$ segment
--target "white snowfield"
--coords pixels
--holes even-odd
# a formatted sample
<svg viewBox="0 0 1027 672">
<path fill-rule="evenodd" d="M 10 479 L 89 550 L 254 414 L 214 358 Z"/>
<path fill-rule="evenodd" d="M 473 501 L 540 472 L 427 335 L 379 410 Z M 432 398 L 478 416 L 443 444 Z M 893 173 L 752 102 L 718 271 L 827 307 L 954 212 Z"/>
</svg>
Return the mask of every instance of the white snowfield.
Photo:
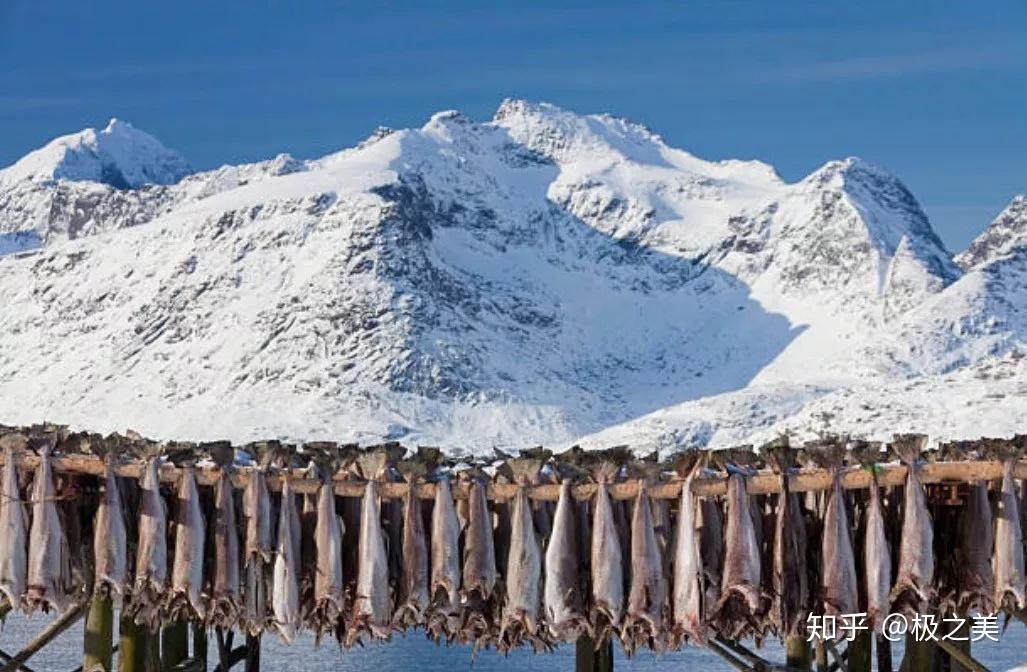
<svg viewBox="0 0 1027 672">
<path fill-rule="evenodd" d="M 893 432 L 928 430 L 938 439 L 1022 433 L 1027 427 L 1027 210 L 1021 197 L 956 260 L 943 246 L 915 199 L 895 177 L 858 159 L 834 160 L 798 183 L 784 183 L 769 165 L 754 161 L 706 161 L 669 146 L 643 126 L 608 116 L 580 116 L 549 105 L 509 100 L 484 124 L 450 111 L 436 114 L 420 130 L 379 130 L 357 147 L 305 162 L 283 154 L 269 161 L 190 174 L 182 158 L 124 122 L 58 139 L 0 172 L 0 423 L 52 420 L 101 431 L 130 428 L 157 438 L 251 440 L 270 437 L 442 445 L 453 451 L 628 444 L 640 451 L 757 442 L 785 431 L 803 438 L 825 430 L 887 440 Z"/>
</svg>

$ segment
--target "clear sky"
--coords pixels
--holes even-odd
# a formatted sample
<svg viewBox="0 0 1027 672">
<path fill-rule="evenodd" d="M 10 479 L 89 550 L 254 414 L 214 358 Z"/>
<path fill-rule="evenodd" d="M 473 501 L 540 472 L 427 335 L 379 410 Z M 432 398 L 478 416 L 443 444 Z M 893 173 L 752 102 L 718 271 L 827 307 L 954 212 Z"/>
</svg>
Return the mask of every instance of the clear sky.
<svg viewBox="0 0 1027 672">
<path fill-rule="evenodd" d="M 196 169 L 267 158 L 283 150 L 307 159 L 356 143 L 378 125 L 418 127 L 436 110 L 455 109 L 486 120 L 505 96 L 549 101 L 579 112 L 612 112 L 647 124 L 673 145 L 707 158 L 758 158 L 772 163 L 787 180 L 797 179 L 831 158 L 858 155 L 896 172 L 918 196 L 949 248 L 960 249 L 1016 194 L 1027 190 L 1027 2 L 705 2 L 701 3 L 513 2 L 344 3 L 190 0 L 151 2 L 0 0 L 0 165 L 6 165 L 56 135 L 105 124 L 112 115 L 130 121 L 180 151 Z"/>
</svg>

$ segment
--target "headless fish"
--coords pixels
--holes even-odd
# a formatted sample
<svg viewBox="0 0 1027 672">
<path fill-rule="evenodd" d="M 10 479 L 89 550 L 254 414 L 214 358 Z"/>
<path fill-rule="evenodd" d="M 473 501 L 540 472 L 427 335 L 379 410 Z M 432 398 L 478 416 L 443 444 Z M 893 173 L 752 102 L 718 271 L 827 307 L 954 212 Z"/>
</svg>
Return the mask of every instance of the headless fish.
<svg viewBox="0 0 1027 672">
<path fill-rule="evenodd" d="M 1025 606 L 1025 564 L 1021 523 L 1013 473 L 1015 459 L 1007 459 L 1004 463 L 1001 495 L 995 530 L 995 549 L 993 561 L 993 570 L 995 585 L 995 607 L 1021 611 Z"/>
<path fill-rule="evenodd" d="M 244 515 L 246 519 L 245 552 L 244 568 L 245 576 L 245 600 L 241 617 L 243 629 L 250 635 L 258 635 L 270 624 L 267 607 L 268 597 L 268 575 L 267 568 L 271 565 L 273 557 L 271 530 L 271 504 L 266 482 L 266 477 L 263 469 L 255 469 L 251 474 L 244 493 Z"/>
<path fill-rule="evenodd" d="M 825 511 L 822 544 L 823 568 L 821 590 L 823 597 L 825 614 L 838 617 L 859 612 L 858 593 L 858 582 L 855 565 L 855 558 L 851 540 L 843 490 L 841 489 L 839 466 L 833 468 L 833 483 Z"/>
<path fill-rule="evenodd" d="M 871 479 L 869 498 L 866 515 L 866 524 L 864 550 L 864 563 L 866 570 L 867 618 L 869 626 L 879 633 L 883 632 L 883 623 L 890 611 L 891 569 L 891 554 L 887 538 L 880 492 L 876 479 Z"/>
<path fill-rule="evenodd" d="M 348 641 L 351 645 L 364 633 L 368 633 L 372 638 L 384 640 L 391 636 L 391 601 L 388 572 L 389 562 L 381 520 L 381 511 L 377 481 L 369 480 L 366 485 L 361 508 L 361 520 L 359 540 L 359 564 L 352 627 L 348 635 Z"/>
<path fill-rule="evenodd" d="M 231 475 L 226 469 L 222 469 L 216 485 L 214 538 L 215 548 L 215 564 L 213 588 L 210 610 L 209 621 L 212 625 L 232 629 L 238 622 L 241 610 L 240 597 L 240 560 L 238 530 L 233 486 L 231 480 Z"/>
<path fill-rule="evenodd" d="M 715 605 L 719 602 L 724 554 L 724 525 L 721 507 L 717 501 L 709 498 L 701 498 L 698 509 L 699 517 L 698 521 L 700 544 L 700 553 L 703 570 L 703 604 L 708 605 Z"/>
<path fill-rule="evenodd" d="M 156 630 L 162 619 L 162 606 L 168 586 L 167 517 L 166 506 L 160 494 L 159 458 L 151 457 L 144 467 L 141 484 L 140 511 L 135 579 L 131 605 L 137 623 L 147 625 L 150 630 Z"/>
<path fill-rule="evenodd" d="M 668 588 L 660 545 L 656 535 L 651 505 L 645 481 L 639 480 L 631 527 L 631 587 L 628 598 L 628 607 L 623 629 L 622 639 L 626 650 L 629 654 L 647 642 L 658 653 L 664 651 L 666 644 L 663 629 L 665 612 L 668 608 Z"/>
<path fill-rule="evenodd" d="M 917 474 L 917 462 L 926 437 L 899 438 L 893 445 L 895 451 L 908 468 L 908 473 L 905 488 L 904 516 L 902 527 L 898 573 L 891 596 L 893 607 L 918 612 L 934 597 L 933 581 L 935 566 L 933 546 L 933 526 L 923 489 Z"/>
<path fill-rule="evenodd" d="M 461 582 L 460 543 L 460 526 L 449 480 L 444 478 L 437 482 L 432 516 L 431 551 L 431 585 L 432 606 L 428 621 L 428 632 L 437 640 L 444 635 L 450 640 L 458 633 L 460 622 L 460 594 Z"/>
<path fill-rule="evenodd" d="M 697 529 L 696 512 L 697 503 L 692 494 L 693 480 L 698 465 L 690 470 L 682 486 L 675 539 L 673 570 L 672 616 L 671 641 L 678 647 L 686 638 L 698 644 L 705 644 L 706 634 L 702 619 L 702 564 L 699 547 L 699 534 Z"/>
<path fill-rule="evenodd" d="M 321 484 L 317 501 L 315 538 L 316 554 L 316 572 L 314 582 L 314 609 L 310 620 L 318 636 L 336 631 L 345 609 L 345 598 L 342 553 L 342 543 L 343 529 L 335 511 L 335 496 L 331 481 Z"/>
<path fill-rule="evenodd" d="M 68 564 L 65 555 L 67 546 L 61 526 L 56 503 L 56 491 L 53 479 L 49 447 L 44 447 L 40 454 L 40 462 L 37 469 L 32 494 L 32 520 L 29 537 L 29 548 L 26 590 L 22 600 L 26 614 L 32 614 L 38 607 L 48 612 L 51 607 L 60 611 L 69 606 L 65 589 L 66 581 L 65 568 Z"/>
<path fill-rule="evenodd" d="M 26 588 L 27 566 L 26 541 L 28 537 L 28 522 L 24 504 L 21 500 L 16 464 L 17 457 L 13 448 L 9 446 L 5 451 L 2 485 L 0 483 L 0 591 L 6 598 L 11 609 L 19 604 Z"/>
<path fill-rule="evenodd" d="M 590 562 L 592 577 L 592 594 L 593 612 L 591 620 L 594 628 L 594 636 L 597 646 L 606 642 L 620 627 L 624 608 L 624 581 L 621 545 L 612 503 L 607 487 L 608 471 L 601 470 L 597 489 L 592 529 Z"/>
<path fill-rule="evenodd" d="M 761 556 L 744 477 L 739 473 L 731 473 L 728 478 L 727 495 L 727 519 L 724 563 L 721 593 L 713 618 L 722 634 L 735 639 L 752 632 L 761 632 L 763 618 L 769 606 L 768 601 L 761 589 Z"/>
<path fill-rule="evenodd" d="M 565 641 L 574 641 L 581 635 L 588 632 L 588 624 L 583 609 L 583 599 L 579 566 L 579 550 L 577 523 L 578 512 L 569 480 L 565 480 L 561 485 L 560 494 L 553 520 L 552 530 L 545 555 L 544 612 L 552 637 Z"/>
<path fill-rule="evenodd" d="M 544 648 L 543 638 L 538 637 L 539 625 L 541 566 L 541 551 L 535 534 L 532 507 L 525 489 L 522 484 L 514 497 L 511 514 L 511 530 L 510 547 L 507 565 L 506 586 L 507 595 L 501 618 L 499 638 L 501 648 L 506 651 L 520 644 L 525 640 L 531 641 L 537 650 Z"/>
<path fill-rule="evenodd" d="M 127 535 L 121 497 L 116 476 L 114 472 L 113 458 L 109 455 L 105 465 L 104 487 L 96 517 L 94 535 L 95 587 L 101 594 L 113 596 L 119 607 L 128 580 L 127 559 Z"/>
<path fill-rule="evenodd" d="M 168 609 L 172 618 L 190 618 L 194 615 L 202 620 L 206 614 L 206 608 L 202 598 L 205 527 L 193 467 L 185 467 L 182 472 L 177 495 L 175 545 L 174 560 L 172 569 L 171 592 Z"/>
<path fill-rule="evenodd" d="M 401 602 L 395 611 L 394 619 L 399 625 L 404 626 L 423 624 L 430 604 L 429 587 L 429 559 L 421 503 L 416 491 L 416 483 L 411 481 L 404 500 L 402 534 L 402 563 Z"/>
<path fill-rule="evenodd" d="M 779 497 L 773 537 L 773 572 L 772 579 L 774 596 L 772 624 L 781 636 L 801 635 L 805 626 L 809 595 L 806 559 L 805 526 L 798 496 L 789 491 L 786 471 L 789 465 L 781 464 L 782 488 Z"/>
<path fill-rule="evenodd" d="M 968 485 L 968 500 L 959 526 L 960 546 L 957 570 L 958 593 L 956 597 L 956 607 L 963 613 L 969 613 L 974 610 L 986 615 L 995 612 L 994 597 L 994 581 L 991 552 L 995 545 L 995 527 L 986 483 L 977 482 Z"/>
<path fill-rule="evenodd" d="M 474 478 L 469 489 L 467 522 L 466 526 L 461 600 L 465 610 L 465 620 L 460 632 L 461 640 L 475 643 L 475 647 L 487 645 L 494 636 L 493 624 L 494 618 L 494 594 L 498 576 L 491 515 L 488 509 L 486 487 L 479 479 Z"/>
<path fill-rule="evenodd" d="M 279 515 L 278 532 L 272 582 L 272 600 L 273 622 L 283 640 L 288 643 L 294 639 L 300 621 L 299 606 L 299 593 L 300 521 L 295 498 L 289 479 L 285 478 L 283 482 Z"/>
</svg>

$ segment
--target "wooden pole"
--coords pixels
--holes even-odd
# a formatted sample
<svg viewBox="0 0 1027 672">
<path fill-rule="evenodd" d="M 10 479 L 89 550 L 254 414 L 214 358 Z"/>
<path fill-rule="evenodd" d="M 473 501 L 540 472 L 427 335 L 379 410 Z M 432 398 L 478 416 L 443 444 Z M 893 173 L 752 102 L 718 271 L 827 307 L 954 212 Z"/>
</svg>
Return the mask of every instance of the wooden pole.
<svg viewBox="0 0 1027 672">
<path fill-rule="evenodd" d="M 188 658 L 188 625 L 186 621 L 179 620 L 169 623 L 163 627 L 161 634 L 161 669 L 167 672 L 178 666 Z"/>
<path fill-rule="evenodd" d="M 113 602 L 110 596 L 102 596 L 98 594 L 94 594 L 85 623 L 82 668 L 84 672 L 112 672 L 113 658 Z"/>
<path fill-rule="evenodd" d="M 904 659 L 900 668 L 906 672 L 932 672 L 936 648 L 934 641 L 920 641 L 912 634 L 907 634 Z"/>
<path fill-rule="evenodd" d="M 0 649 L 0 663 L 6 663 L 13 659 L 12 655 Z M 23 672 L 34 672 L 31 668 L 22 663 L 19 669 Z M 80 667 L 78 672 L 82 672 Z"/>
<path fill-rule="evenodd" d="M 259 672 L 260 666 L 261 642 L 261 635 L 246 635 L 246 656 L 244 668 L 244 672 Z"/>
<path fill-rule="evenodd" d="M 957 646 L 955 642 L 942 639 L 938 639 L 937 643 L 953 660 L 959 663 L 960 669 L 965 669 L 974 672 L 989 672 L 988 668 L 970 656 L 968 652 Z M 954 665 L 953 670 L 958 669 Z"/>
<path fill-rule="evenodd" d="M 141 672 L 145 671 L 147 635 L 144 627 L 135 623 L 133 618 L 123 613 L 120 619 L 119 628 L 119 645 L 118 668 L 119 672 Z"/>
<path fill-rule="evenodd" d="M 208 648 L 209 644 L 206 629 L 202 623 L 194 623 L 192 628 L 193 644 L 193 658 L 202 663 L 202 670 L 207 670 L 208 652 Z"/>
<path fill-rule="evenodd" d="M 611 640 L 597 650 L 593 639 L 586 636 L 581 636 L 576 640 L 575 661 L 575 672 L 613 672 L 613 645 Z"/>
<path fill-rule="evenodd" d="M 849 644 L 847 649 L 848 657 L 846 662 L 848 672 L 870 672 L 872 667 L 872 633 L 868 630 L 864 630 L 857 633 L 856 637 Z"/>
<path fill-rule="evenodd" d="M 829 668 L 827 653 L 827 648 L 823 639 L 817 639 L 814 645 L 815 661 L 817 672 L 826 672 Z"/>
<path fill-rule="evenodd" d="M 892 666 L 891 641 L 882 634 L 875 634 L 875 639 L 877 666 L 877 672 L 893 672 Z"/>
<path fill-rule="evenodd" d="M 86 612 L 86 602 L 80 602 L 70 607 L 47 627 L 4 665 L 0 672 L 15 672 L 36 653 L 78 621 Z"/>
<path fill-rule="evenodd" d="M 812 663 L 812 652 L 808 641 L 802 636 L 788 636 L 785 641 L 786 657 L 786 665 L 790 668 L 794 668 L 798 670 L 810 670 Z"/>
</svg>

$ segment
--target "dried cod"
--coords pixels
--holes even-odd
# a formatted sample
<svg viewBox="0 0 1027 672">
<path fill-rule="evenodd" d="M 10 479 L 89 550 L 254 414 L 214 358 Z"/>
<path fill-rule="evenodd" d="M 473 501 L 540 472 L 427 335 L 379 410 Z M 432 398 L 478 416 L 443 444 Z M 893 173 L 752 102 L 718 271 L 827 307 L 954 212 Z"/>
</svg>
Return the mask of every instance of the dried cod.
<svg viewBox="0 0 1027 672">
<path fill-rule="evenodd" d="M 460 525 L 448 477 L 443 477 L 437 482 L 432 515 L 431 554 L 431 575 L 430 579 L 431 605 L 427 628 L 430 635 L 437 640 L 444 636 L 450 641 L 458 635 L 461 620 L 460 605 L 461 571 L 460 554 Z"/>
<path fill-rule="evenodd" d="M 139 508 L 138 541 L 135 578 L 130 607 L 136 623 L 145 625 L 153 632 L 159 627 L 163 619 L 164 602 L 168 588 L 167 513 L 167 508 L 160 494 L 159 457 L 148 458 L 143 470 Z"/>
<path fill-rule="evenodd" d="M 542 555 L 534 528 L 532 506 L 525 487 L 530 484 L 528 473 L 533 469 L 536 474 L 540 465 L 528 459 L 525 465 L 515 461 L 510 464 L 515 470 L 518 488 L 513 501 L 511 513 L 511 534 L 506 577 L 506 600 L 502 611 L 498 645 L 501 650 L 508 650 L 527 641 L 538 651 L 547 648 L 546 639 L 539 630 L 540 591 Z M 524 470 L 517 474 L 518 469 Z"/>
<path fill-rule="evenodd" d="M 897 437 L 892 446 L 895 453 L 906 464 L 908 471 L 905 488 L 904 516 L 902 525 L 898 572 L 891 596 L 893 610 L 919 613 L 934 599 L 935 591 L 933 584 L 935 562 L 933 546 L 933 523 L 928 509 L 925 494 L 917 473 L 920 454 L 926 442 L 926 436 L 911 436 Z"/>
<path fill-rule="evenodd" d="M 205 619 L 206 608 L 202 598 L 205 527 L 193 466 L 187 466 L 182 469 L 177 496 L 175 516 L 175 546 L 171 582 L 171 591 L 168 603 L 168 612 L 171 619 L 190 620 L 194 618 Z"/>
<path fill-rule="evenodd" d="M 67 546 L 56 504 L 56 496 L 51 463 L 51 447 L 47 445 L 40 450 L 40 461 L 36 471 L 32 492 L 32 519 L 29 537 L 28 567 L 26 589 L 22 601 L 25 612 L 31 615 L 37 608 L 47 612 L 52 608 L 62 612 L 70 603 L 66 592 L 68 563 Z"/>
<path fill-rule="evenodd" d="M 288 643 L 294 639 L 300 622 L 299 597 L 300 520 L 296 505 L 296 500 L 288 475 L 283 480 L 278 526 L 278 532 L 272 580 L 272 600 L 273 622 L 283 640 Z"/>
<path fill-rule="evenodd" d="M 13 447 L 9 445 L 5 449 L 5 456 L 2 485 L 0 485 L 0 590 L 11 608 L 18 606 L 26 589 L 27 571 L 27 554 L 28 522 L 25 507 L 20 495 L 17 468 L 17 456 Z"/>
<path fill-rule="evenodd" d="M 488 507 L 485 485 L 480 478 L 472 477 L 468 499 L 468 519 L 465 534 L 461 600 L 464 607 L 464 620 L 460 634 L 461 641 L 474 642 L 476 647 L 488 645 L 494 637 L 493 627 L 495 619 L 495 592 L 497 581 L 496 559 L 491 518 Z"/>
<path fill-rule="evenodd" d="M 111 596 L 119 607 L 128 581 L 127 556 L 127 535 L 121 496 L 114 470 L 114 456 L 108 455 L 105 463 L 104 486 L 96 516 L 94 535 L 95 589 L 99 594 Z"/>
<path fill-rule="evenodd" d="M 733 470 L 728 476 L 727 493 L 727 517 L 724 564 L 720 598 L 711 619 L 714 626 L 722 635 L 735 640 L 749 634 L 762 633 L 764 618 L 769 608 L 769 600 L 762 590 L 761 555 L 747 492 L 745 479 L 741 473 Z"/>
<path fill-rule="evenodd" d="M 682 466 L 679 474 L 685 477 L 682 485 L 675 537 L 673 576 L 671 642 L 673 646 L 678 647 L 687 639 L 696 644 L 705 645 L 707 635 L 702 616 L 702 578 L 703 572 L 699 544 L 700 537 L 697 522 L 697 502 L 693 494 L 693 479 L 702 466 L 696 455 L 691 455 Z M 687 465 L 688 459 L 694 459 L 694 464 Z"/>
<path fill-rule="evenodd" d="M 598 483 L 593 516 L 590 560 L 592 583 L 592 607 L 591 620 L 594 640 L 598 648 L 618 632 L 621 625 L 624 606 L 624 572 L 622 549 L 613 506 L 607 487 L 618 470 L 616 465 L 605 463 L 599 467 L 596 474 Z"/>
<path fill-rule="evenodd" d="M 391 600 L 388 571 L 389 563 L 384 534 L 381 525 L 381 511 L 377 480 L 368 480 L 362 502 L 359 542 L 359 565 L 351 630 L 346 634 L 349 645 L 365 634 L 380 640 L 388 639 L 391 635 Z"/>
<path fill-rule="evenodd" d="M 855 564 L 855 558 L 847 512 L 844 492 L 841 486 L 841 473 L 845 454 L 843 445 L 835 444 L 823 448 L 821 454 L 822 466 L 831 471 L 832 483 L 823 517 L 821 593 L 825 615 L 840 617 L 859 612 L 858 591 L 858 581 Z"/>
<path fill-rule="evenodd" d="M 414 626 L 425 623 L 430 604 L 429 585 L 429 564 L 428 549 L 421 503 L 417 493 L 419 478 L 423 473 L 423 465 L 409 465 L 405 468 L 407 479 L 408 489 L 404 499 L 402 533 L 402 579 L 400 583 L 400 595 L 393 619 L 401 627 Z"/>
<path fill-rule="evenodd" d="M 240 562 L 239 541 L 234 493 L 229 466 L 222 466 L 215 488 L 215 521 L 214 528 L 215 560 L 213 585 L 208 620 L 211 625 L 232 630 L 238 623 L 242 609 L 240 589 Z"/>
<path fill-rule="evenodd" d="M 273 551 L 271 529 L 271 504 L 264 468 L 258 468 L 251 472 L 243 497 L 243 509 L 246 522 L 244 557 L 245 586 L 243 611 L 240 618 L 242 629 L 250 635 L 257 635 L 270 625 L 268 606 L 268 569 L 273 561 Z"/>
<path fill-rule="evenodd" d="M 336 514 L 334 489 L 330 480 L 326 480 L 320 487 L 317 500 L 315 539 L 316 553 L 316 572 L 314 582 L 313 609 L 309 618 L 312 628 L 319 639 L 323 634 L 340 633 L 340 622 L 345 612 L 345 596 L 342 553 L 342 542 L 343 530 L 341 521 Z"/>
<path fill-rule="evenodd" d="M 809 592 L 806 556 L 806 529 L 798 495 L 790 491 L 788 474 L 794 463 L 793 451 L 784 444 L 766 448 L 766 455 L 774 470 L 780 476 L 781 490 L 778 496 L 773 538 L 772 559 L 772 578 L 773 600 L 771 612 L 771 623 L 779 636 L 785 637 L 805 634 L 806 619 L 809 609 Z"/>
<path fill-rule="evenodd" d="M 578 514 L 570 479 L 563 479 L 554 517 L 552 530 L 545 553 L 544 610 L 548 627 L 552 638 L 565 641 L 574 641 L 581 635 L 589 632 L 588 622 L 584 612 L 579 563 L 580 556 L 577 518 Z"/>
<path fill-rule="evenodd" d="M 994 601 L 995 607 L 1017 612 L 1025 608 L 1025 566 L 1022 530 L 1013 472 L 1016 458 L 1008 458 L 1004 461 L 1002 485 L 995 529 L 995 547 L 993 563 L 994 583 L 995 587 Z"/>
<path fill-rule="evenodd" d="M 657 539 L 650 500 L 646 481 L 639 478 L 631 526 L 631 587 L 629 593 L 627 610 L 622 630 L 622 644 L 629 655 L 646 643 L 656 652 L 662 652 L 666 647 L 664 628 L 665 613 L 668 609 L 668 587 L 660 545 Z"/>
</svg>

